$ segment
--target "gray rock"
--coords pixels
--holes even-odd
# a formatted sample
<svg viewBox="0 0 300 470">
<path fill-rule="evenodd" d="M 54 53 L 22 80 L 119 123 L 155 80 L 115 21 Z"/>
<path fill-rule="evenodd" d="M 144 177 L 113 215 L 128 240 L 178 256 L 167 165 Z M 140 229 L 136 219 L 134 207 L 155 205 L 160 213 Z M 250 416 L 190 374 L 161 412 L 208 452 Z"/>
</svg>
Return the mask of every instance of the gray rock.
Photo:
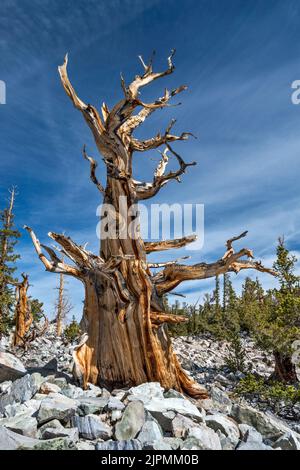
<svg viewBox="0 0 300 470">
<path fill-rule="evenodd" d="M 53 420 L 48 422 L 44 424 L 39 427 L 38 436 L 39 438 L 44 439 L 44 432 L 47 428 L 48 431 L 50 429 L 63 430 L 64 428 L 60 422 L 59 420 L 55 419 Z"/>
<path fill-rule="evenodd" d="M 241 404 L 236 404 L 232 407 L 231 416 L 239 423 L 247 424 L 253 427 L 265 437 L 274 441 L 290 430 L 284 423 L 273 416 L 262 412 L 244 403 L 239 403 Z"/>
<path fill-rule="evenodd" d="M 251 426 L 244 424 L 240 424 L 239 427 L 240 432 L 242 436 L 242 440 L 236 449 L 239 450 L 272 450 L 272 448 L 264 444 L 263 440 L 263 436 L 254 428 Z"/>
<path fill-rule="evenodd" d="M 0 427 L 3 426 L 15 432 L 24 436 L 31 437 L 35 438 L 37 433 L 37 422 L 36 418 L 32 417 L 25 413 L 12 417 L 0 419 Z"/>
<path fill-rule="evenodd" d="M 164 412 L 173 411 L 180 414 L 184 416 L 190 417 L 200 422 L 203 422 L 203 417 L 197 407 L 193 403 L 188 400 L 179 398 L 166 398 L 162 399 L 156 398 L 152 398 L 150 401 L 145 403 L 145 409 L 149 411 L 158 421 L 161 425 L 160 420 L 161 416 Z"/>
<path fill-rule="evenodd" d="M 164 439 L 160 439 L 152 442 L 148 442 L 143 444 L 143 449 L 146 450 L 173 450 L 173 449 L 170 443 L 169 443 Z"/>
<path fill-rule="evenodd" d="M 198 446 L 204 450 L 222 450 L 221 445 L 219 437 L 217 433 L 215 432 L 210 428 L 203 425 L 199 425 L 201 426 L 191 428 L 189 431 L 188 436 L 197 439 L 198 443 Z M 186 444 L 185 442 L 184 447 Z"/>
<path fill-rule="evenodd" d="M 183 445 L 183 439 L 172 437 L 164 437 L 163 440 L 174 450 L 180 449 Z"/>
<path fill-rule="evenodd" d="M 90 440 L 99 439 L 108 440 L 112 435 L 112 431 L 111 427 L 104 423 L 99 416 L 91 414 L 83 417 L 75 415 L 72 419 L 72 425 L 78 428 L 79 433 L 80 437 Z"/>
<path fill-rule="evenodd" d="M 116 450 L 120 451 L 137 450 L 142 450 L 142 446 L 140 442 L 136 439 L 133 439 L 129 440 L 125 440 L 117 441 L 109 440 L 105 442 L 96 444 L 96 450 Z"/>
<path fill-rule="evenodd" d="M 0 384 L 0 394 L 5 393 L 9 393 L 10 389 L 11 389 L 12 381 L 10 380 L 6 381 L 5 381 L 1 383 Z"/>
<path fill-rule="evenodd" d="M 297 438 L 295 433 L 291 431 L 286 433 L 282 436 L 274 443 L 272 447 L 275 449 L 281 448 L 283 450 L 300 450 L 300 443 L 299 438 Z"/>
<path fill-rule="evenodd" d="M 153 413 L 149 415 L 157 421 L 165 433 L 166 432 L 171 432 L 172 430 L 172 423 L 176 415 L 177 414 L 173 411 L 167 411 L 163 412 L 157 412 L 159 413 L 151 412 Z"/>
<path fill-rule="evenodd" d="M 57 419 L 63 423 L 67 423 L 75 414 L 77 408 L 77 404 L 75 400 L 70 399 L 62 395 L 56 394 L 50 397 L 50 396 L 41 402 L 37 418 L 39 423 L 42 424 L 53 419 Z"/>
<path fill-rule="evenodd" d="M 227 394 L 219 388 L 217 387 L 212 387 L 210 391 L 211 400 L 213 401 L 213 408 L 224 413 L 229 414 L 231 411 L 232 407 L 232 403 L 230 399 Z"/>
<path fill-rule="evenodd" d="M 180 398 L 185 399 L 185 396 L 181 393 L 173 389 L 170 389 L 164 393 L 164 398 Z"/>
<path fill-rule="evenodd" d="M 14 381 L 11 387 L 9 394 L 4 395 L 0 397 L 0 412 L 4 413 L 3 412 L 4 408 L 8 405 L 19 403 L 23 403 L 26 401 L 30 400 L 39 389 L 44 379 L 39 373 L 34 373 L 30 375 L 28 374 Z"/>
<path fill-rule="evenodd" d="M 61 429 L 59 429 L 51 427 L 46 428 L 43 430 L 42 439 L 52 439 L 62 437 L 67 437 L 73 442 L 77 442 L 79 439 L 79 433 L 77 428 L 64 428 L 63 425 Z"/>
<path fill-rule="evenodd" d="M 77 399 L 78 407 L 78 411 L 80 415 L 85 415 L 97 413 L 102 412 L 103 410 L 107 405 L 109 401 L 109 397 L 81 397 Z M 124 404 L 123 407 L 124 409 Z"/>
<path fill-rule="evenodd" d="M 88 451 L 95 450 L 95 443 L 88 441 L 80 440 L 76 445 L 77 450 L 81 450 Z"/>
<path fill-rule="evenodd" d="M 154 421 L 146 421 L 143 425 L 143 426 L 140 432 L 137 437 L 139 441 L 143 443 L 147 443 L 159 440 L 163 437 L 162 431 L 159 425 Z"/>
<path fill-rule="evenodd" d="M 0 383 L 9 380 L 13 381 L 23 376 L 27 373 L 26 369 L 21 361 L 16 357 L 8 352 L 0 351 Z"/>
<path fill-rule="evenodd" d="M 124 412 L 121 420 L 116 424 L 115 429 L 115 435 L 117 440 L 121 440 L 125 441 L 134 439 L 142 428 L 145 422 L 145 412 L 143 403 L 139 401 L 133 401 L 128 404 Z"/>
<path fill-rule="evenodd" d="M 47 440 L 38 440 L 36 444 L 32 447 L 33 446 L 28 446 L 25 444 L 18 448 L 21 450 L 36 450 L 40 451 L 45 450 L 45 451 L 50 450 L 76 450 L 76 447 L 73 441 L 66 437 L 57 437 L 59 438 L 55 438 Z"/>
<path fill-rule="evenodd" d="M 113 397 L 117 398 L 122 401 L 126 396 L 127 394 L 128 396 L 128 390 L 120 389 L 116 389 L 112 391 L 111 394 Z"/>
<path fill-rule="evenodd" d="M 230 441 L 233 447 L 237 446 L 240 436 L 240 432 L 238 427 L 234 420 L 226 416 L 219 414 L 213 414 L 215 415 L 210 415 L 205 418 L 205 421 L 208 427 L 209 427 L 215 431 L 219 431 L 227 437 Z"/>
<path fill-rule="evenodd" d="M 4 427 L 0 427 L 0 450 L 70 450 L 75 448 L 74 443 L 67 438 L 60 438 L 42 441 L 21 435 L 10 430 Z"/>
<path fill-rule="evenodd" d="M 26 415 L 31 416 L 35 415 L 39 408 L 41 403 L 41 401 L 34 399 L 32 399 L 28 401 L 21 404 L 22 403 L 16 403 L 11 405 L 7 405 L 4 410 L 4 416 L 7 417 L 13 417 L 22 414 L 28 414 Z"/>
<path fill-rule="evenodd" d="M 147 401 L 153 398 L 163 398 L 164 389 L 161 387 L 160 383 L 156 382 L 148 382 L 150 383 L 145 383 L 135 387 L 130 388 L 128 392 L 128 400 L 135 399 L 142 401 Z"/>
<path fill-rule="evenodd" d="M 0 430 L 0 450 L 17 450 L 24 446 L 27 448 L 33 448 L 39 441 L 36 439 L 30 438 L 14 432 L 7 428 L 1 425 Z"/>
<path fill-rule="evenodd" d="M 59 393 L 61 392 L 61 388 L 57 385 L 53 383 L 47 382 L 43 382 L 40 388 L 39 392 L 43 394 L 55 393 Z"/>
<path fill-rule="evenodd" d="M 203 443 L 195 437 L 193 436 L 189 437 L 183 442 L 183 444 L 180 450 L 207 450 L 207 448 L 203 446 Z"/>
<path fill-rule="evenodd" d="M 179 414 L 173 419 L 172 424 L 172 434 L 177 438 L 186 438 L 190 429 L 193 427 L 198 426 L 198 424 L 191 420 L 191 419 Z"/>
<path fill-rule="evenodd" d="M 118 410 L 122 411 L 125 407 L 124 403 L 117 398 L 115 397 L 110 397 L 108 402 L 106 406 L 106 409 L 111 411 L 114 410 Z"/>
<path fill-rule="evenodd" d="M 85 397 L 87 396 L 81 388 L 76 386 L 72 384 L 67 384 L 67 386 L 61 389 L 61 394 L 62 394 L 69 398 L 76 399 L 80 397 Z"/>
<path fill-rule="evenodd" d="M 113 410 L 111 413 L 111 422 L 114 423 L 118 421 L 122 418 L 122 414 L 121 410 Z"/>
</svg>

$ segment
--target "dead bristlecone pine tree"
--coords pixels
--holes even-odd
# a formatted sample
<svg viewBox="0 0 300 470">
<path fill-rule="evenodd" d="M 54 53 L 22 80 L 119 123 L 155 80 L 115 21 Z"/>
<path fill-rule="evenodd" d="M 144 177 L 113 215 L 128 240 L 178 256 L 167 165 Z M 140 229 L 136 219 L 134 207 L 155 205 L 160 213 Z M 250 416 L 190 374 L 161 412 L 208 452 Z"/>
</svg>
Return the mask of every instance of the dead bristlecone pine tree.
<svg viewBox="0 0 300 470">
<path fill-rule="evenodd" d="M 90 178 L 103 197 L 107 210 L 121 237 L 101 237 L 100 255 L 93 254 L 64 235 L 51 232 L 49 236 L 61 247 L 61 251 L 73 264 L 62 262 L 53 249 L 40 244 L 31 228 L 27 227 L 38 255 L 48 271 L 70 275 L 78 279 L 84 284 L 85 292 L 84 316 L 82 324 L 87 331 L 74 354 L 74 374 L 84 388 L 89 382 L 108 387 L 129 386 L 157 380 L 166 389 L 172 388 L 186 393 L 193 397 L 202 398 L 207 396 L 206 390 L 190 378 L 182 369 L 174 352 L 167 330 L 167 323 L 186 321 L 183 317 L 165 314 L 163 304 L 163 296 L 174 289 L 183 281 L 209 278 L 230 271 L 236 272 L 249 268 L 272 273 L 259 262 L 254 262 L 251 250 L 245 248 L 235 253 L 232 242 L 246 235 L 246 233 L 227 241 L 225 255 L 215 262 L 207 264 L 183 265 L 176 262 L 164 265 L 160 263 L 153 265 L 147 262 L 147 254 L 184 246 L 194 241 L 196 236 L 189 236 L 182 239 L 154 242 L 145 242 L 140 238 L 136 214 L 131 211 L 139 201 L 154 197 L 170 180 L 178 181 L 187 168 L 195 163 L 185 163 L 169 143 L 188 139 L 190 133 L 182 133 L 179 137 L 171 133 L 172 121 L 165 132 L 147 140 L 139 140 L 133 136 L 134 131 L 154 112 L 169 105 L 169 100 L 187 88 L 181 86 L 171 91 L 165 90 L 163 96 L 152 103 L 144 103 L 140 97 L 141 88 L 174 72 L 173 51 L 168 59 L 168 68 L 162 72 L 153 72 L 152 60 L 146 65 L 140 56 L 143 73 L 135 77 L 131 84 L 127 86 L 122 77 L 121 84 L 124 96 L 110 111 L 104 102 L 101 109 L 102 117 L 94 106 L 87 104 L 78 97 L 68 77 L 67 70 L 68 57 L 58 69 L 63 86 L 76 109 L 80 111 L 93 134 L 97 148 L 106 165 L 106 188 L 102 185 L 96 174 L 97 163 L 84 149 L 83 154 L 90 166 Z M 138 182 L 133 178 L 133 153 L 157 149 L 163 147 L 162 157 L 151 182 Z M 170 155 L 178 160 L 178 171 L 165 172 Z M 150 270 L 158 265 L 162 267 L 161 271 L 155 274 Z M 102 232 L 107 221 L 107 217 L 102 220 Z M 124 218 L 124 200 L 127 212 Z M 135 234 L 129 233 L 134 225 Z"/>
<path fill-rule="evenodd" d="M 65 277 L 62 272 L 59 276 L 59 283 L 57 288 L 58 292 L 58 297 L 55 306 L 56 316 L 55 314 L 56 329 L 56 333 L 59 337 L 62 335 L 65 321 L 67 316 L 73 308 L 69 300 L 66 295 L 65 282 Z M 63 256 L 61 262 L 64 263 L 64 258 Z"/>
<path fill-rule="evenodd" d="M 33 321 L 33 318 L 30 307 L 30 304 L 28 300 L 28 292 L 29 284 L 28 275 L 23 273 L 22 276 L 23 280 L 20 282 L 16 282 L 13 284 L 16 288 L 16 298 L 15 321 L 15 330 L 13 340 L 13 346 L 23 346 L 25 343 L 25 337 L 31 326 Z"/>
</svg>

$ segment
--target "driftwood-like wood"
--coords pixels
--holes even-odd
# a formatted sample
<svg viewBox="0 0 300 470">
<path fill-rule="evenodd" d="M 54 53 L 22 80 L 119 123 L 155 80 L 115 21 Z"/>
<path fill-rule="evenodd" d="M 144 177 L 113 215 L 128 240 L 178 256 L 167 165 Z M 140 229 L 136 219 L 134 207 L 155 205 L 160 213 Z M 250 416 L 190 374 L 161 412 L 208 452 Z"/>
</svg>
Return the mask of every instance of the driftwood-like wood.
<svg viewBox="0 0 300 470">
<path fill-rule="evenodd" d="M 74 351 L 74 374 L 84 387 L 90 382 L 111 387 L 135 385 L 148 381 L 158 381 L 166 388 L 173 388 L 199 398 L 205 398 L 208 394 L 203 387 L 193 381 L 182 369 L 173 350 L 166 326 L 168 322 L 184 322 L 187 318 L 166 314 L 163 305 L 163 294 L 170 291 L 183 281 L 191 279 L 202 279 L 226 272 L 250 268 L 275 274 L 258 262 L 250 261 L 253 253 L 246 248 L 235 253 L 232 248 L 233 239 L 227 243 L 227 255 L 212 264 L 201 263 L 194 266 L 180 265 L 177 261 L 169 263 L 147 263 L 147 253 L 182 247 L 195 240 L 194 235 L 183 239 L 144 243 L 140 236 L 111 239 L 101 239 L 100 255 L 94 255 L 64 235 L 50 233 L 49 236 L 58 244 L 60 252 L 71 260 L 71 265 L 61 260 L 52 248 L 41 245 L 31 228 L 26 227 L 31 236 L 36 251 L 47 271 L 70 275 L 82 281 L 85 289 L 84 314 L 82 324 L 86 330 L 83 339 Z M 127 86 L 122 76 L 121 81 L 124 96 L 110 111 L 104 102 L 101 109 L 102 117 L 94 106 L 87 104 L 78 97 L 69 79 L 67 71 L 68 57 L 59 69 L 62 84 L 76 109 L 80 111 L 91 130 L 98 150 L 103 157 L 106 168 L 106 188 L 102 185 L 97 174 L 97 161 L 88 155 L 84 146 L 83 156 L 90 163 L 90 178 L 104 198 L 104 203 L 113 205 L 120 228 L 123 222 L 119 203 L 121 197 L 127 201 L 127 209 L 137 202 L 154 196 L 168 183 L 173 180 L 178 181 L 192 163 L 186 163 L 178 153 L 169 145 L 173 142 L 187 140 L 191 134 L 186 132 L 177 136 L 170 133 L 176 121 L 171 121 L 165 132 L 149 139 L 139 140 L 132 134 L 154 111 L 167 107 L 171 99 L 186 89 L 184 85 L 171 91 L 166 90 L 162 97 L 151 103 L 142 102 L 140 95 L 141 88 L 156 80 L 171 74 L 174 70 L 172 50 L 165 72 L 153 72 L 152 58 L 147 65 L 140 56 L 144 71 Z M 133 153 L 159 148 L 165 146 L 151 182 L 138 182 L 132 177 Z M 166 172 L 169 157 L 175 157 L 179 166 L 177 171 Z M 163 267 L 159 273 L 152 274 L 151 267 Z M 129 211 L 126 230 L 134 219 Z"/>
<path fill-rule="evenodd" d="M 12 284 L 16 286 L 16 297 L 15 322 L 15 330 L 14 334 L 13 341 L 14 346 L 23 346 L 24 344 L 25 337 L 30 328 L 32 324 L 33 320 L 27 294 L 29 286 L 28 276 L 23 273 L 22 276 L 23 280 L 21 282 Z"/>
</svg>

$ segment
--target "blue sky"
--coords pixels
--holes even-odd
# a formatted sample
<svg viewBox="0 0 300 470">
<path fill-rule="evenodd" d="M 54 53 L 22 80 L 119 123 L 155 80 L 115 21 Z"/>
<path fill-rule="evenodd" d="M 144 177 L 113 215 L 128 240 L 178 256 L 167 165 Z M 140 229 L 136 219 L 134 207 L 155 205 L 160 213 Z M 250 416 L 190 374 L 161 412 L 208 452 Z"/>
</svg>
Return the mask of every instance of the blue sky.
<svg viewBox="0 0 300 470">
<path fill-rule="evenodd" d="M 122 97 L 119 78 L 121 70 L 128 82 L 141 68 L 137 56 L 142 53 L 146 59 L 154 48 L 156 52 L 155 68 L 160 71 L 165 65 L 170 48 L 176 48 L 175 73 L 166 79 L 154 83 L 143 95 L 144 100 L 160 97 L 165 86 L 170 88 L 185 83 L 190 88 L 181 95 L 182 106 L 156 112 L 138 135 L 151 136 L 164 129 L 172 117 L 178 118 L 175 131 L 191 130 L 199 139 L 176 145 L 177 150 L 189 161 L 196 160 L 199 164 L 186 174 L 181 185 L 173 181 L 156 196 L 154 203 L 172 202 L 201 203 L 205 204 L 205 243 L 201 251 L 167 253 L 165 260 L 191 253 L 194 262 L 215 260 L 223 254 L 225 239 L 249 229 L 246 246 L 254 249 L 255 255 L 269 265 L 273 262 L 277 236 L 284 233 L 290 249 L 299 253 L 300 107 L 291 103 L 291 83 L 300 78 L 300 1 L 184 0 L 109 0 L 63 0 L 2 0 L 0 22 L 0 79 L 7 83 L 7 105 L 0 105 L 0 135 L 1 149 L 0 172 L 0 200 L 3 207 L 9 186 L 17 184 L 19 193 L 16 203 L 16 221 L 20 230 L 25 223 L 33 227 L 41 240 L 46 243 L 48 231 L 64 231 L 80 243 L 89 242 L 90 249 L 97 250 L 98 244 L 95 231 L 97 222 L 96 209 L 101 201 L 88 176 L 88 168 L 81 155 L 82 145 L 87 144 L 90 153 L 96 155 L 95 147 L 87 127 L 64 93 L 58 77 L 57 66 L 62 63 L 65 53 L 69 52 L 69 74 L 80 98 L 99 107 L 104 99 L 109 107 Z M 45 272 L 24 232 L 18 248 L 22 257 L 18 270 L 29 272 L 31 279 L 31 293 L 44 301 L 48 315 L 53 315 L 57 276 Z M 137 178 L 152 178 L 155 155 L 137 154 L 135 158 L 135 173 Z M 187 301 L 193 301 L 212 285 L 211 280 L 182 284 L 180 291 L 187 294 Z M 83 289 L 78 281 L 69 279 L 69 295 L 77 317 L 81 316 Z M 259 275 L 266 288 L 275 283 L 268 275 Z M 245 276 L 242 273 L 233 280 L 238 290 Z"/>
</svg>

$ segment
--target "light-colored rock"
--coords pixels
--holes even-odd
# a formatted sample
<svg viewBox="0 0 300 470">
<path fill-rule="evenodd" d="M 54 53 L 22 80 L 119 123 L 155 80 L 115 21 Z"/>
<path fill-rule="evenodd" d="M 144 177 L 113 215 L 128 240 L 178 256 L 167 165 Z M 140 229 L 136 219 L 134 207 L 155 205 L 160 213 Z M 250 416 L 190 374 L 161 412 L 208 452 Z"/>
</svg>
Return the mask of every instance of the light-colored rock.
<svg viewBox="0 0 300 470">
<path fill-rule="evenodd" d="M 112 435 L 112 428 L 102 421 L 101 417 L 92 414 L 83 417 L 75 415 L 72 419 L 72 425 L 78 428 L 79 434 L 82 438 L 90 440 L 100 439 L 105 440 L 109 439 Z"/>
<path fill-rule="evenodd" d="M 232 406 L 232 402 L 228 396 L 227 393 L 222 390 L 218 387 L 212 387 L 210 391 L 210 396 L 213 403 L 213 404 L 212 408 L 223 413 L 229 414 L 231 412 Z"/>
<path fill-rule="evenodd" d="M 238 403 L 233 405 L 231 413 L 231 416 L 239 423 L 247 424 L 253 427 L 265 437 L 272 440 L 276 440 L 284 434 L 290 431 L 288 427 L 283 422 L 271 415 L 262 412 L 244 403 Z"/>
<path fill-rule="evenodd" d="M 70 399 L 62 395 L 56 394 L 54 396 L 50 396 L 41 402 L 37 418 L 39 423 L 42 424 L 53 419 L 57 419 L 63 423 L 67 423 L 75 414 L 77 408 L 77 404 L 75 400 Z"/>
<path fill-rule="evenodd" d="M 128 404 L 124 412 L 121 420 L 116 424 L 115 429 L 115 435 L 117 440 L 121 440 L 125 441 L 134 439 L 142 428 L 145 422 L 145 411 L 143 403 L 140 401 L 133 401 Z"/>
<path fill-rule="evenodd" d="M 181 393 L 173 389 L 170 389 L 164 393 L 164 398 L 180 398 L 185 399 L 185 396 Z"/>
<path fill-rule="evenodd" d="M 61 450 L 63 451 L 68 450 L 76 450 L 76 448 L 75 444 L 72 440 L 67 437 L 58 437 L 53 439 L 45 440 L 38 440 L 36 444 L 32 447 L 31 444 L 29 447 L 25 444 L 23 445 L 18 449 L 23 450 L 35 450 L 39 451 L 46 450 L 44 451 L 50 450 L 48 451 L 54 450 L 52 451 Z"/>
<path fill-rule="evenodd" d="M 184 416 L 190 417 L 202 423 L 203 417 L 201 413 L 197 407 L 190 401 L 186 399 L 176 398 L 167 398 L 161 399 L 154 397 L 150 401 L 145 403 L 145 409 L 148 411 L 160 422 L 160 417 L 164 412 L 173 411 L 180 414 Z"/>
<path fill-rule="evenodd" d="M 9 392 L 11 393 L 0 396 L 0 412 L 4 413 L 3 412 L 6 406 L 17 403 L 23 403 L 31 399 L 40 387 L 44 379 L 39 373 L 33 373 L 32 375 L 28 374 L 14 381 Z"/>
<path fill-rule="evenodd" d="M 0 427 L 0 450 L 70 450 L 75 449 L 74 443 L 67 438 L 59 438 L 48 440 L 43 441 L 29 437 L 23 436 L 10 430 L 3 426 L 4 427 Z"/>
<path fill-rule="evenodd" d="M 96 450 L 116 450 L 120 451 L 137 450 L 142 450 L 142 446 L 139 440 L 135 439 L 130 439 L 132 440 L 125 440 L 117 441 L 109 440 L 105 442 L 96 444 Z"/>
<path fill-rule="evenodd" d="M 114 423 L 118 421 L 122 418 L 122 411 L 120 410 L 113 410 L 111 413 L 111 422 Z"/>
<path fill-rule="evenodd" d="M 176 415 L 175 411 L 167 411 L 163 412 L 157 412 L 159 413 L 152 412 L 152 414 L 149 413 L 151 417 L 157 421 L 163 430 L 164 432 L 168 432 L 168 433 L 172 431 L 172 423 Z"/>
<path fill-rule="evenodd" d="M 183 442 L 184 442 L 182 439 L 173 437 L 164 437 L 163 440 L 173 449 L 171 450 L 176 450 L 181 448 L 183 446 Z"/>
<path fill-rule="evenodd" d="M 233 447 L 235 447 L 239 441 L 240 435 L 239 429 L 237 425 L 234 420 L 229 417 L 219 414 L 215 414 L 209 415 L 205 418 L 206 425 L 215 431 L 221 430 L 219 431 L 226 436 L 230 441 Z"/>
<path fill-rule="evenodd" d="M 162 431 L 159 425 L 154 421 L 146 421 L 137 437 L 138 440 L 143 443 L 147 443 L 159 440 L 163 437 Z"/>
<path fill-rule="evenodd" d="M 77 450 L 91 451 L 93 450 L 94 452 L 95 448 L 95 443 L 88 441 L 80 440 L 80 441 L 76 443 L 76 446 Z"/>
<path fill-rule="evenodd" d="M 37 422 L 36 418 L 32 417 L 25 413 L 12 417 L 0 419 L 0 427 L 3 426 L 15 432 L 24 436 L 31 437 L 35 438 L 37 433 Z"/>
<path fill-rule="evenodd" d="M 9 392 L 11 388 L 12 382 L 11 380 L 6 380 L 8 381 L 5 381 L 1 383 L 0 384 L 0 394 L 5 393 L 9 393 Z"/>
<path fill-rule="evenodd" d="M 300 442 L 295 433 L 291 431 L 286 433 L 282 436 L 274 443 L 272 447 L 275 449 L 281 448 L 283 450 L 300 450 Z"/>
<path fill-rule="evenodd" d="M 79 433 L 77 428 L 64 428 L 63 425 L 61 429 L 50 427 L 44 429 L 43 431 L 42 438 L 47 440 L 48 439 L 52 439 L 61 437 L 65 437 L 69 438 L 71 442 L 77 442 L 79 439 Z"/>
<path fill-rule="evenodd" d="M 61 424 L 59 420 L 55 419 L 53 420 L 48 422 L 40 426 L 38 432 L 38 437 L 42 439 L 44 439 L 44 431 L 47 430 L 51 429 L 62 430 L 64 429 L 63 425 Z"/>
<path fill-rule="evenodd" d="M 190 429 L 196 426 L 198 426 L 198 424 L 191 420 L 191 419 L 179 414 L 177 414 L 177 416 L 173 419 L 172 424 L 172 433 L 174 437 L 179 438 L 186 438 Z"/>
<path fill-rule="evenodd" d="M 39 392 L 43 394 L 58 393 L 62 392 L 61 391 L 61 388 L 57 385 L 53 383 L 47 382 L 43 382 L 41 386 Z"/>
<path fill-rule="evenodd" d="M 135 387 L 130 388 L 128 392 L 128 400 L 137 399 L 144 402 L 149 400 L 153 398 L 163 398 L 164 389 L 161 387 L 160 383 L 156 382 L 148 382 L 150 383 L 145 383 Z"/>
<path fill-rule="evenodd" d="M 9 352 L 0 351 L 0 383 L 7 381 L 13 381 L 23 376 L 27 373 L 26 369 L 21 361 L 17 357 L 12 354 L 8 353 Z"/>
<path fill-rule="evenodd" d="M 33 448 L 39 441 L 36 439 L 28 437 L 22 435 L 12 431 L 4 426 L 0 426 L 0 450 L 17 450 L 22 447 L 26 445 L 26 448 Z"/>
<path fill-rule="evenodd" d="M 203 425 L 198 425 L 200 426 L 194 427 L 189 430 L 188 437 L 192 437 L 198 440 L 198 445 L 204 450 L 221 450 L 221 445 L 220 440 L 218 434 L 208 427 Z"/>
<path fill-rule="evenodd" d="M 106 406 L 106 409 L 111 411 L 114 410 L 118 410 L 122 411 L 125 407 L 124 403 L 122 401 L 115 397 L 110 397 Z"/>
<path fill-rule="evenodd" d="M 81 415 L 85 415 L 98 413 L 102 412 L 107 405 L 110 399 L 109 397 L 81 397 L 77 399 L 78 407 L 78 413 Z M 124 404 L 123 407 L 124 409 Z"/>
<path fill-rule="evenodd" d="M 152 442 L 143 443 L 143 449 L 146 450 L 171 450 L 173 449 L 170 443 L 169 443 L 164 439 L 160 439 Z"/>
</svg>

